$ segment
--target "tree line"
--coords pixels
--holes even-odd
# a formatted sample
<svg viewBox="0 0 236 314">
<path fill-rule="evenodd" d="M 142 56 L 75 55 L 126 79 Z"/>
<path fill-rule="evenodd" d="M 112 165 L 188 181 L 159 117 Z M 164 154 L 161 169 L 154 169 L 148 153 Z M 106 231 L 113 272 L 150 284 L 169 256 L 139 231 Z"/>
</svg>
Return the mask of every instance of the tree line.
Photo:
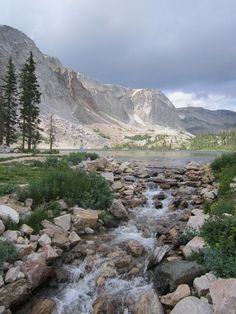
<svg viewBox="0 0 236 314">
<path fill-rule="evenodd" d="M 41 96 L 38 81 L 36 75 L 36 65 L 32 51 L 20 71 L 19 75 L 16 74 L 16 69 L 11 57 L 9 59 L 5 74 L 2 78 L 2 81 L 0 85 L 0 144 L 5 144 L 8 146 L 18 142 L 18 134 L 20 135 L 22 142 L 22 149 L 29 151 L 39 143 L 40 139 L 40 123 L 39 114 L 40 112 L 39 107 Z"/>
</svg>

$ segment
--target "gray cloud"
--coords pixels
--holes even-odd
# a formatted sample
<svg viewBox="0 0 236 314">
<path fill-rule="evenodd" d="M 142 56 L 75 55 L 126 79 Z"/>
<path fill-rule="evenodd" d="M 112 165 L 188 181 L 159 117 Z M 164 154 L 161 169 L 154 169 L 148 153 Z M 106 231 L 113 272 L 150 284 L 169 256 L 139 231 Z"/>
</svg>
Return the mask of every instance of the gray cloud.
<svg viewBox="0 0 236 314">
<path fill-rule="evenodd" d="M 210 93 L 223 95 L 233 100 L 236 95 L 236 42 L 235 38 L 236 28 L 236 2 L 232 0 L 201 0 L 197 1 L 181 0 L 78 0 L 42 0 L 37 2 L 30 0 L 1 0 L 0 22 L 20 29 L 33 38 L 43 52 L 58 57 L 67 66 L 96 78 L 100 81 L 138 87 L 160 88 L 169 92 L 179 90 L 183 92 L 196 93 L 196 97 Z"/>
</svg>

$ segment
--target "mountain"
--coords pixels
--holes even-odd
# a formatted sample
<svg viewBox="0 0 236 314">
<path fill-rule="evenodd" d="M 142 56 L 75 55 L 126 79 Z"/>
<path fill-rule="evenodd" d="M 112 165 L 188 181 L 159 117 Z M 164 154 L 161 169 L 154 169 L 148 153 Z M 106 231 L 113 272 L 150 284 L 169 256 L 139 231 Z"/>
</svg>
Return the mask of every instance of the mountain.
<svg viewBox="0 0 236 314">
<path fill-rule="evenodd" d="M 56 127 L 57 146 L 66 148 L 78 147 L 82 138 L 87 147 L 96 147 L 111 146 L 115 144 L 126 143 L 131 138 L 147 138 L 151 141 L 157 139 L 157 135 L 170 136 L 172 144 L 187 140 L 192 135 L 187 132 L 195 132 L 194 129 L 198 127 L 199 117 L 195 114 L 180 112 L 161 91 L 153 89 L 135 89 L 108 84 L 103 84 L 71 69 L 65 68 L 58 59 L 45 55 L 40 51 L 32 40 L 20 31 L 8 26 L 0 25 L 0 72 L 3 76 L 10 55 L 12 58 L 18 73 L 32 50 L 37 67 L 36 71 L 42 95 L 40 110 L 44 138 L 46 138 L 49 118 L 53 113 Z M 219 125 L 224 123 L 218 117 Z"/>
<path fill-rule="evenodd" d="M 236 128 L 236 112 L 231 111 L 227 110 L 209 110 L 199 107 L 186 107 L 177 109 L 178 115 L 182 122 L 182 127 L 187 131 L 191 133 L 196 135 L 206 133 L 217 132 L 227 130 L 232 128 Z"/>
</svg>

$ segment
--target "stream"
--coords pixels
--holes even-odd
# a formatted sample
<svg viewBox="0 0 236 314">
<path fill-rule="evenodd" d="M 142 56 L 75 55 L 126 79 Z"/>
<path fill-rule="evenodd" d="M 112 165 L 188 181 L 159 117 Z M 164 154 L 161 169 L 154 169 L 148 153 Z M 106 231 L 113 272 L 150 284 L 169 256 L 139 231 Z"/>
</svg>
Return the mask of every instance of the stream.
<svg viewBox="0 0 236 314">
<path fill-rule="evenodd" d="M 102 293 L 112 295 L 121 300 L 124 305 L 124 309 L 122 313 L 126 314 L 131 313 L 125 305 L 129 299 L 137 299 L 140 294 L 152 289 L 152 283 L 147 279 L 145 274 L 151 253 L 157 244 L 155 227 L 160 219 L 168 219 L 168 205 L 172 198 L 171 190 L 164 193 L 168 196 L 162 201 L 163 205 L 163 209 L 156 209 L 153 205 L 153 197 L 163 191 L 160 188 L 154 189 L 147 188 L 144 194 L 147 198 L 147 203 L 145 207 L 140 207 L 128 210 L 130 218 L 128 222 L 111 231 L 108 236 L 110 242 L 106 243 L 108 251 L 117 246 L 122 246 L 126 242 L 130 240 L 138 241 L 145 249 L 145 253 L 142 259 L 144 259 L 141 269 L 137 276 L 128 277 L 126 272 L 120 274 L 115 271 L 111 278 L 109 274 L 105 279 L 102 289 Z M 113 266 L 114 255 L 104 257 L 102 252 L 92 256 L 89 256 L 82 260 L 79 266 L 64 266 L 64 268 L 69 274 L 69 278 L 67 282 L 60 285 L 58 289 L 53 293 L 53 297 L 56 302 L 57 306 L 55 314 L 85 314 L 92 313 L 93 309 L 93 305 L 100 293 L 97 282 L 103 271 Z M 92 258 L 92 265 L 88 272 L 86 269 L 91 263 Z M 148 230 L 142 231 L 143 226 Z M 96 241 L 97 235 L 95 239 L 87 242 Z"/>
</svg>

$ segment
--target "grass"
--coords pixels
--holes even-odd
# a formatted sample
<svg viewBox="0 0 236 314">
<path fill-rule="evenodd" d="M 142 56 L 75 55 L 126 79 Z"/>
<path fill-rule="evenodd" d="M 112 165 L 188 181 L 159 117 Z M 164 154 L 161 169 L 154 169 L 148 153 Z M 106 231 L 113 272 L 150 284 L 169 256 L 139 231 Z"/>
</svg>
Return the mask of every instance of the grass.
<svg viewBox="0 0 236 314">
<path fill-rule="evenodd" d="M 236 201 L 230 190 L 230 184 L 232 180 L 236 175 L 236 156 L 235 152 L 230 154 L 225 154 L 213 161 L 211 165 L 212 170 L 219 184 L 219 193 L 218 200 L 212 204 L 206 203 L 205 206 L 205 210 L 210 214 L 210 218 L 205 222 L 200 231 L 200 235 L 204 238 L 207 244 L 207 248 L 200 254 L 196 254 L 192 257 L 205 266 L 207 271 L 213 271 L 217 276 L 229 278 L 232 277 L 236 277 Z"/>
<path fill-rule="evenodd" d="M 83 170 L 78 171 L 70 169 L 57 169 L 46 174 L 38 181 L 32 183 L 27 187 L 18 191 L 18 197 L 20 201 L 24 201 L 27 198 L 32 198 L 34 206 L 36 206 L 60 199 L 64 199 L 69 206 L 78 205 L 85 208 L 98 209 L 107 209 L 109 206 L 113 197 L 111 189 L 109 185 L 105 179 L 95 173 L 87 173 Z"/>
</svg>

